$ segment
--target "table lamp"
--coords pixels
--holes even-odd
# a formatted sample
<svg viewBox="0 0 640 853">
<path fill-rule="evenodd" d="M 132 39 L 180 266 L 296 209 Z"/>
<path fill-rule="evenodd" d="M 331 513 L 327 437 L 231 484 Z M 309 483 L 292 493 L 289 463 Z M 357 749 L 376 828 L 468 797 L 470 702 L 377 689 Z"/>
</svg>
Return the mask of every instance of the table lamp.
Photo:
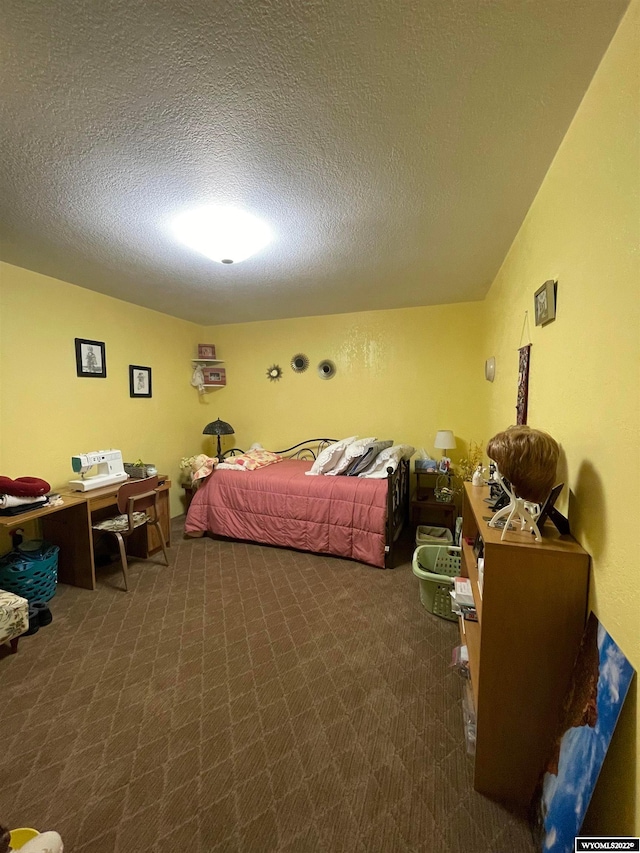
<svg viewBox="0 0 640 853">
<path fill-rule="evenodd" d="M 203 431 L 204 435 L 217 435 L 217 449 L 216 454 L 220 459 L 221 455 L 221 444 L 220 435 L 234 435 L 234 429 L 230 424 L 219 419 L 216 420 L 206 425 Z"/>
<path fill-rule="evenodd" d="M 446 454 L 447 450 L 456 448 L 456 443 L 454 435 L 451 430 L 439 430 L 436 435 L 434 443 L 435 448 L 443 450 L 443 455 L 440 464 L 440 471 L 448 471 L 450 466 L 450 460 Z"/>
</svg>

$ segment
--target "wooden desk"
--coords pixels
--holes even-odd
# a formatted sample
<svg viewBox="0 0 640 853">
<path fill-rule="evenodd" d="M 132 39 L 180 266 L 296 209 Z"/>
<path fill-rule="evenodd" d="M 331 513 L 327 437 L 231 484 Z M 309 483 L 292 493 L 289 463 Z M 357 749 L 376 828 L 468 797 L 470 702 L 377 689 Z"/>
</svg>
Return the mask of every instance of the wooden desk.
<svg viewBox="0 0 640 853">
<path fill-rule="evenodd" d="M 0 525 L 6 528 L 14 529 L 34 520 L 39 520 L 43 538 L 47 541 L 59 546 L 58 565 L 58 578 L 61 582 L 89 589 L 96 589 L 95 564 L 91 523 L 114 514 L 120 483 L 86 492 L 76 492 L 69 490 L 61 490 L 63 505 L 46 507 L 14 516 L 0 516 Z M 129 537 L 127 548 L 131 555 L 145 558 L 162 549 L 155 530 L 146 524 Z M 158 505 L 160 522 L 166 537 L 166 545 L 170 546 L 170 533 L 169 490 L 172 483 L 163 475 L 158 475 L 162 484 L 158 490 Z"/>
</svg>

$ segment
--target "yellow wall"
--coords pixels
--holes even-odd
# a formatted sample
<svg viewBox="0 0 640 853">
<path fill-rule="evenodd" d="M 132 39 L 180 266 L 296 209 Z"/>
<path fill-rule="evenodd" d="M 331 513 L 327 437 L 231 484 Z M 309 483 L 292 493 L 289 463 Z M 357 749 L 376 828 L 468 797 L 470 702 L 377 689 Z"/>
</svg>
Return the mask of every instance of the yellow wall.
<svg viewBox="0 0 640 853">
<path fill-rule="evenodd" d="M 0 264 L 0 472 L 6 476 L 41 476 L 56 488 L 64 486 L 72 476 L 70 455 L 114 446 L 122 451 L 126 462 L 141 459 L 155 464 L 177 482 L 180 458 L 188 452 L 198 423 L 197 393 L 190 385 L 190 362 L 200 337 L 199 326 L 7 264 Z M 106 345 L 107 378 L 77 378 L 76 374 L 74 337 L 104 341 Z M 151 366 L 153 398 L 129 398 L 129 364 Z M 184 512 L 177 486 L 171 492 L 172 515 Z"/>
<path fill-rule="evenodd" d="M 548 431 L 562 444 L 562 475 L 570 490 L 569 513 L 574 533 L 592 557 L 591 607 L 636 668 L 640 668 L 639 616 L 640 612 L 640 579 L 636 528 L 640 517 L 640 458 L 638 426 L 640 419 L 640 207 L 639 198 L 640 152 L 639 59 L 640 2 L 634 0 L 598 71 L 486 300 L 488 334 L 484 354 L 497 356 L 496 382 L 491 386 L 486 434 L 492 434 L 514 422 L 517 353 L 524 316 L 528 310 L 532 344 L 528 424 Z M 638 717 L 635 683 L 627 700 L 611 758 L 607 762 L 589 818 L 593 827 L 607 833 L 639 835 L 637 766 L 640 760 L 637 738 Z M 544 327 L 534 327 L 532 294 L 547 279 L 558 280 L 557 320 Z"/>
<path fill-rule="evenodd" d="M 413 445 L 439 457 L 442 452 L 432 449 L 437 429 L 452 429 L 461 443 L 453 458 L 460 455 L 463 441 L 483 439 L 476 426 L 482 405 L 484 361 L 477 355 L 478 339 L 482 329 L 481 304 L 456 305 L 368 312 L 212 327 L 205 332 L 207 339 L 216 344 L 218 356 L 226 361 L 228 386 L 205 395 L 201 401 L 202 425 L 219 417 L 234 426 L 236 444 L 244 448 L 257 440 L 269 449 L 282 449 L 310 437 L 375 436 Z M 331 380 L 318 377 L 317 364 L 326 358 L 336 363 L 337 373 Z M 290 367 L 291 358 L 300 352 L 308 356 L 311 364 L 305 373 L 297 374 Z M 273 363 L 283 367 L 283 379 L 272 383 L 265 374 Z M 210 452 L 214 445 L 205 443 L 203 447 Z M 233 439 L 227 439 L 225 447 L 233 446 Z"/>
<path fill-rule="evenodd" d="M 640 456 L 638 447 L 640 338 L 638 237 L 640 232 L 638 67 L 640 0 L 633 0 L 485 303 L 394 310 L 203 328 L 15 267 L 0 265 L 0 473 L 11 476 L 38 474 L 60 487 L 70 478 L 70 455 L 111 445 L 121 448 L 127 460 L 142 457 L 177 479 L 179 457 L 215 447 L 200 431 L 217 416 L 233 424 L 237 434 L 224 445 L 260 443 L 275 449 L 312 436 L 375 435 L 413 444 L 432 453 L 436 429 L 453 429 L 461 444 L 453 459 L 464 451 L 464 441 L 485 439 L 514 421 L 518 349 L 526 310 L 532 346 L 529 424 L 549 431 L 563 446 L 562 472 L 571 496 L 568 508 L 574 532 L 593 557 L 591 600 L 594 610 L 637 669 L 640 665 L 640 645 L 637 626 L 640 602 L 635 524 L 640 515 Z M 588 819 L 593 832 L 640 834 L 637 815 L 638 715 L 634 684 Z M 214 342 L 226 364 L 229 385 L 198 396 L 190 386 L 190 359 L 198 342 Z M 76 378 L 73 340 L 76 336 L 106 341 L 108 376 L 106 380 Z M 549 277 L 559 280 L 558 320 L 543 329 L 533 326 L 533 292 Z M 129 399 L 128 366 L 131 362 L 153 367 L 154 396 L 151 400 Z M 323 358 L 333 359 L 339 371 L 333 380 L 321 381 L 315 367 Z M 309 371 L 295 375 L 288 363 L 299 351 L 310 357 Z M 483 381 L 483 361 L 492 354 L 498 359 L 495 384 Z M 284 369 L 283 379 L 270 383 L 265 372 L 274 362 Z M 173 488 L 172 514 L 182 512 L 177 488 Z"/>
</svg>

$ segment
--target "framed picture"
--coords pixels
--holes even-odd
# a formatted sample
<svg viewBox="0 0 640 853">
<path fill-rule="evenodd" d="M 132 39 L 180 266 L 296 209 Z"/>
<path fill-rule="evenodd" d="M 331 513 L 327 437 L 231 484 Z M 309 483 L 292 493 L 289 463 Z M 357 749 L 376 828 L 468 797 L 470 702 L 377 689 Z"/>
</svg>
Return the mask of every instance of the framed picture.
<svg viewBox="0 0 640 853">
<path fill-rule="evenodd" d="M 557 732 L 549 732 L 550 752 L 534 794 L 533 811 L 536 849 L 556 853 L 577 849 L 574 845 L 586 813 L 634 674 L 634 669 L 624 654 L 594 614 L 590 613 L 562 710 L 562 722 Z"/>
<path fill-rule="evenodd" d="M 204 381 L 204 385 L 226 385 L 226 372 L 224 368 L 214 367 L 203 367 L 202 372 Z"/>
<path fill-rule="evenodd" d="M 535 325 L 543 325 L 555 319 L 556 307 L 556 282 L 552 280 L 548 280 L 535 292 L 534 297 L 535 321 Z"/>
<path fill-rule="evenodd" d="M 216 358 L 215 345 L 209 344 L 198 344 L 198 358 L 206 360 L 215 360 Z"/>
<path fill-rule="evenodd" d="M 139 366 L 135 365 L 129 365 L 130 397 L 144 397 L 148 398 L 152 397 L 152 372 L 150 367 Z"/>
<path fill-rule="evenodd" d="M 438 471 L 443 474 L 449 474 L 451 467 L 451 458 L 444 456 L 440 460 L 438 466 Z"/>
<path fill-rule="evenodd" d="M 104 342 L 75 338 L 76 368 L 78 377 L 87 377 L 106 378 L 106 355 Z"/>
</svg>

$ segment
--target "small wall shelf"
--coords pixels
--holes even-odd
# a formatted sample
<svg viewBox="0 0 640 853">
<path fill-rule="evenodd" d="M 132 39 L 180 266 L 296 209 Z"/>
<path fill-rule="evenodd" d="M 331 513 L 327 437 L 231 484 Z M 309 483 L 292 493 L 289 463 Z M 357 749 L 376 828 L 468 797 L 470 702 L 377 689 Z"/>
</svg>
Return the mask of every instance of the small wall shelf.
<svg viewBox="0 0 640 853">
<path fill-rule="evenodd" d="M 195 358 L 190 361 L 194 367 L 200 366 L 204 379 L 201 387 L 222 387 L 226 386 L 226 369 L 218 366 L 224 364 L 224 360 L 209 358 Z"/>
</svg>

